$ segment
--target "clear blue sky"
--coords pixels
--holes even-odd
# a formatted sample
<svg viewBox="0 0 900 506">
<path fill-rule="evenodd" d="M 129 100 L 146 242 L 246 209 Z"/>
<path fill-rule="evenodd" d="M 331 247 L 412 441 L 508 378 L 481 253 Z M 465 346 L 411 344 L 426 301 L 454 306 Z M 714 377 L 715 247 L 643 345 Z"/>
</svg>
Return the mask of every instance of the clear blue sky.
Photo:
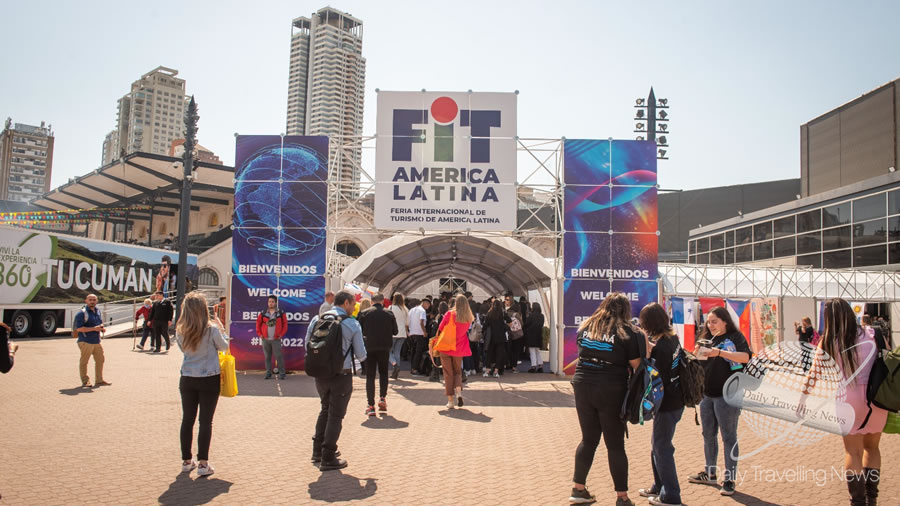
<svg viewBox="0 0 900 506">
<path fill-rule="evenodd" d="M 365 134 L 374 134 L 376 96 L 373 89 L 519 91 L 518 130 L 522 137 L 633 138 L 633 101 L 654 86 L 658 97 L 668 97 L 671 108 L 670 161 L 660 162 L 660 184 L 665 188 L 692 188 L 799 177 L 799 125 L 900 76 L 897 28 L 900 3 L 892 1 L 847 2 L 817 1 L 510 2 L 462 1 L 451 2 L 346 0 L 331 5 L 364 20 L 364 55 L 367 59 Z M 176 68 L 201 107 L 199 141 L 231 165 L 234 158 L 234 133 L 281 133 L 285 125 L 291 19 L 326 6 L 315 2 L 247 1 L 57 2 L 6 2 L 0 28 L 6 50 L 0 52 L 0 115 L 27 124 L 52 123 L 56 136 L 52 187 L 99 166 L 103 137 L 116 126 L 116 102 L 140 75 L 160 65 Z"/>
</svg>

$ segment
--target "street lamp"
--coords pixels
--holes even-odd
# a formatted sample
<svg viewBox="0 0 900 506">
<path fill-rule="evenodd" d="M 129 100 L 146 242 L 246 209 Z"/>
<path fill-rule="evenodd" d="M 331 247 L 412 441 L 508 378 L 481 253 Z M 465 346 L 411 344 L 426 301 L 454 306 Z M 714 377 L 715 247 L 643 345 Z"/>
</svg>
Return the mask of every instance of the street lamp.
<svg viewBox="0 0 900 506">
<path fill-rule="evenodd" d="M 668 129 L 669 114 L 668 110 L 668 98 L 656 99 L 652 86 L 647 99 L 639 98 L 635 100 L 635 116 L 633 120 L 637 121 L 634 132 L 642 135 L 637 135 L 636 140 L 651 140 L 657 142 L 657 159 L 667 160 L 668 144 L 666 134 L 670 133 Z"/>
</svg>

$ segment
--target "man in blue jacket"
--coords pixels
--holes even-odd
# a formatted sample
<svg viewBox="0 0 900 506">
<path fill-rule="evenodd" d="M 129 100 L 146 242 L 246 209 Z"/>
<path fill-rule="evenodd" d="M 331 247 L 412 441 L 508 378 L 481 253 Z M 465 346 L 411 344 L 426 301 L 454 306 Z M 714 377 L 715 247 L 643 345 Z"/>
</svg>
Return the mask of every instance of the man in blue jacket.
<svg viewBox="0 0 900 506">
<path fill-rule="evenodd" d="M 86 305 L 75 315 L 73 325 L 78 334 L 77 342 L 80 352 L 79 371 L 83 388 L 91 388 L 90 379 L 87 374 L 87 366 L 89 359 L 93 356 L 95 364 L 95 386 L 107 386 L 112 384 L 104 381 L 102 372 L 104 360 L 104 355 L 101 343 L 101 333 L 105 333 L 100 311 L 97 307 L 98 297 L 90 293 L 85 300 Z"/>
</svg>

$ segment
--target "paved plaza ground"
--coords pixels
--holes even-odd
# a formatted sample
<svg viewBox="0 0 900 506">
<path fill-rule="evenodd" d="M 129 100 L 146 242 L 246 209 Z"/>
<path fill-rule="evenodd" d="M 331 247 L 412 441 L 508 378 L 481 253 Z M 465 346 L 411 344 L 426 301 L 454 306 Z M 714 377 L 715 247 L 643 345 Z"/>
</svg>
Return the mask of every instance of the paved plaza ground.
<svg viewBox="0 0 900 506">
<path fill-rule="evenodd" d="M 319 405 L 312 379 L 302 374 L 289 375 L 286 380 L 264 380 L 259 372 L 239 376 L 240 396 L 220 399 L 215 418 L 210 459 L 217 472 L 208 479 L 180 473 L 179 429 L 181 414 L 178 381 L 181 353 L 176 349 L 165 355 L 131 352 L 132 339 L 106 339 L 106 378 L 113 386 L 81 390 L 77 370 L 78 349 L 72 339 L 60 337 L 22 341 L 13 372 L 0 378 L 0 495 L 0 504 L 309 504 L 344 501 L 397 505 L 468 504 L 567 504 L 575 449 L 580 439 L 570 382 L 549 375 L 509 374 L 501 379 L 472 378 L 466 391 L 466 408 L 446 411 L 442 386 L 403 375 L 389 387 L 389 415 L 368 420 L 363 414 L 365 403 L 364 382 L 358 377 L 339 444 L 348 468 L 322 473 L 309 462 L 312 432 Z M 815 505 L 848 504 L 845 484 L 839 480 L 842 453 L 840 437 L 830 435 L 817 445 L 797 448 L 774 446 L 739 464 L 745 475 L 734 498 L 724 498 L 712 487 L 682 483 L 684 504 L 792 504 Z M 630 487 L 635 504 L 644 504 L 636 490 L 651 484 L 649 426 L 632 426 L 626 445 L 630 460 Z M 678 427 L 675 444 L 677 464 L 682 478 L 701 469 L 703 458 L 701 434 L 690 409 Z M 900 436 L 886 436 L 881 447 L 885 456 L 881 504 L 897 504 L 900 496 L 900 462 L 892 457 L 900 453 Z M 601 504 L 615 504 L 602 442 L 587 484 Z M 743 422 L 741 446 L 746 453 L 764 443 Z"/>
</svg>

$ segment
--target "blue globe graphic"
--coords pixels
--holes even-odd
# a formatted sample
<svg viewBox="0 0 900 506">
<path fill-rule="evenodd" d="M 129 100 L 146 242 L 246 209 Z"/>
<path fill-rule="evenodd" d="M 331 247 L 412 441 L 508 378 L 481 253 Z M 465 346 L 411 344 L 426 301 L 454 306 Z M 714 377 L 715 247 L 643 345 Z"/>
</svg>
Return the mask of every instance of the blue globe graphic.
<svg viewBox="0 0 900 506">
<path fill-rule="evenodd" d="M 324 196 L 307 190 L 301 193 L 302 188 L 280 184 L 281 179 L 286 183 L 297 181 L 325 181 L 327 174 L 327 157 L 302 145 L 267 145 L 251 155 L 238 171 L 239 179 L 235 186 L 236 201 L 235 216 L 235 225 L 241 237 L 261 251 L 290 257 L 306 253 L 323 244 L 325 240 L 324 220 L 325 206 Z M 323 228 L 295 228 L 313 223 Z"/>
</svg>

